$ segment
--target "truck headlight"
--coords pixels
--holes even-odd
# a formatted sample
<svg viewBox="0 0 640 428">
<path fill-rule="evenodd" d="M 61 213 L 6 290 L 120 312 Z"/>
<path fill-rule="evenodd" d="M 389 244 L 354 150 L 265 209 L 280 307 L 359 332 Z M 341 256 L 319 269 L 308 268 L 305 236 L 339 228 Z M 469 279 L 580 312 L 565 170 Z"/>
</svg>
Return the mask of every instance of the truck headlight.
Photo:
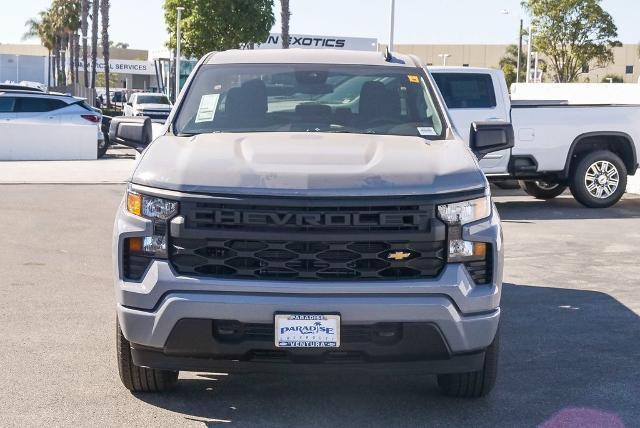
<svg viewBox="0 0 640 428">
<path fill-rule="evenodd" d="M 125 279 L 136 281 L 140 280 L 153 259 L 166 259 L 168 255 L 168 221 L 178 213 L 178 202 L 157 197 L 145 195 L 128 190 L 126 197 L 126 210 L 131 214 L 151 220 L 153 224 L 152 231 L 149 235 L 129 237 L 124 240 L 122 265 Z"/>
<path fill-rule="evenodd" d="M 167 220 L 174 216 L 178 211 L 178 202 L 156 197 L 144 195 L 130 191 L 127 191 L 127 211 L 135 215 L 150 219 Z"/>
<path fill-rule="evenodd" d="M 487 244 L 483 242 L 474 242 L 457 239 L 453 239 L 449 241 L 448 261 L 452 263 L 459 262 L 464 262 L 476 260 L 485 260 L 487 253 Z"/>
<path fill-rule="evenodd" d="M 437 209 L 438 217 L 447 224 L 447 263 L 463 263 L 472 279 L 476 285 L 491 283 L 492 279 L 492 248 L 490 244 L 483 242 L 468 241 L 463 239 L 463 225 L 484 219 L 490 216 L 492 204 L 488 190 L 483 197 L 465 201 L 439 205 Z"/>
<path fill-rule="evenodd" d="M 489 217 L 491 213 L 491 200 L 490 195 L 486 194 L 484 197 L 471 200 L 441 205 L 438 206 L 438 214 L 440 219 L 450 225 L 463 225 Z"/>
</svg>

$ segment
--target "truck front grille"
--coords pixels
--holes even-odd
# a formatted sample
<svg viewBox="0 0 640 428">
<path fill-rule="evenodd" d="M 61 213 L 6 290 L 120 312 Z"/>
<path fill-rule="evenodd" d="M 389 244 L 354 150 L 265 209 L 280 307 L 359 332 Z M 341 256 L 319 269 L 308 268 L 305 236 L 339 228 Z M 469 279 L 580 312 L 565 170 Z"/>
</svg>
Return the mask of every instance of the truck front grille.
<svg viewBox="0 0 640 428">
<path fill-rule="evenodd" d="M 321 280 L 386 279 L 403 279 L 433 277 L 438 275 L 444 265 L 444 242 L 406 242 L 380 241 L 330 242 L 222 240 L 192 239 L 173 239 L 171 247 L 171 261 L 175 269 L 181 274 L 237 278 L 281 280 L 286 279 Z"/>
<path fill-rule="evenodd" d="M 185 275 L 227 278 L 273 280 L 392 280 L 436 277 L 445 265 L 445 227 L 435 216 L 434 204 L 414 199 L 409 202 L 387 201 L 372 203 L 352 198 L 348 202 L 334 199 L 330 201 L 295 198 L 279 200 L 259 200 L 251 203 L 231 198 L 212 198 L 214 201 L 180 201 L 180 216 L 171 223 L 169 259 L 176 271 Z"/>
</svg>

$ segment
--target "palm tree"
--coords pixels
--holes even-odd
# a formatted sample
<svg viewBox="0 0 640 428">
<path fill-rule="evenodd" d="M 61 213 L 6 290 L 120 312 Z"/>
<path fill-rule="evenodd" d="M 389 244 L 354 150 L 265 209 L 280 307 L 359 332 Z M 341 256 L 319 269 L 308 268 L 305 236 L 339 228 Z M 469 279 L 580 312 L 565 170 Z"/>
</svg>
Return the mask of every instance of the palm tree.
<svg viewBox="0 0 640 428">
<path fill-rule="evenodd" d="M 76 30 L 73 35 L 74 41 L 74 70 L 75 82 L 78 83 L 80 82 L 79 77 L 80 49 L 80 35 L 77 30 Z"/>
<path fill-rule="evenodd" d="M 514 44 L 507 47 L 504 54 L 500 59 L 498 64 L 504 73 L 508 88 L 516 81 L 518 54 L 518 46 Z M 520 61 L 521 67 L 519 81 L 522 82 L 525 80 L 526 72 L 526 53 L 521 52 Z"/>
<path fill-rule="evenodd" d="M 96 74 L 97 52 L 98 45 L 99 9 L 99 0 L 92 0 L 92 12 L 91 17 L 92 23 L 91 50 L 91 88 L 95 89 L 96 85 Z"/>
<path fill-rule="evenodd" d="M 289 0 L 281 0 L 281 27 L 282 49 L 289 49 L 289 24 L 291 13 L 290 14 Z"/>
<path fill-rule="evenodd" d="M 68 51 L 62 50 L 62 84 L 66 84 L 66 75 L 65 71 L 66 59 L 66 53 L 68 52 L 69 58 L 71 81 L 75 83 L 75 75 L 74 70 L 76 53 L 74 47 L 76 42 L 75 35 L 80 26 L 80 5 L 79 0 L 53 0 L 52 7 L 55 24 L 62 35 L 62 48 Z"/>
<path fill-rule="evenodd" d="M 82 42 L 82 51 L 84 70 L 84 86 L 89 88 L 89 71 L 87 65 L 88 60 L 87 47 L 88 24 L 89 6 L 89 0 L 82 0 L 81 5 L 81 20 Z"/>
<path fill-rule="evenodd" d="M 107 108 L 111 108 L 111 103 L 109 89 L 109 35 L 108 31 L 109 21 L 109 9 L 110 7 L 109 0 L 100 0 L 100 11 L 102 19 L 102 43 L 104 63 L 105 87 L 105 94 L 106 98 Z"/>
<path fill-rule="evenodd" d="M 56 37 L 50 14 L 48 10 L 39 12 L 39 19 L 29 19 L 25 24 L 27 30 L 23 36 L 23 40 L 31 38 L 38 37 L 43 45 L 48 51 L 48 59 L 47 64 L 48 66 L 47 85 L 51 87 L 52 63 L 51 65 L 52 53 L 56 44 Z"/>
</svg>

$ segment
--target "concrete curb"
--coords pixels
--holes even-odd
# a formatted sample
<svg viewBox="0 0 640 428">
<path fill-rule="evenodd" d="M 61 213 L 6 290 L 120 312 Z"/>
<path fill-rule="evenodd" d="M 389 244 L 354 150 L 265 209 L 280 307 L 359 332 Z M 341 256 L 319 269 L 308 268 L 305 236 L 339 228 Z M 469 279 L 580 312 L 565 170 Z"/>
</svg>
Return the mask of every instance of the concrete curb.
<svg viewBox="0 0 640 428">
<path fill-rule="evenodd" d="M 118 184 L 126 182 L 130 175 L 136 162 L 134 159 L 107 159 L 94 161 L 34 161 L 0 162 L 0 184 Z"/>
</svg>

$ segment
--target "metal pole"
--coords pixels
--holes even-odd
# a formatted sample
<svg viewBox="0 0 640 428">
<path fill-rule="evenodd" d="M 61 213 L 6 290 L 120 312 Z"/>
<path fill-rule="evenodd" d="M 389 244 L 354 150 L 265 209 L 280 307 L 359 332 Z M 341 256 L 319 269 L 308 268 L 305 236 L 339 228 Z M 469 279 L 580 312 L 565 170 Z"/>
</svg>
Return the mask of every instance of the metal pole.
<svg viewBox="0 0 640 428">
<path fill-rule="evenodd" d="M 390 26 L 389 47 L 389 51 L 392 51 L 394 48 L 394 25 L 395 17 L 394 19 L 395 13 L 395 0 L 391 0 L 391 7 L 390 22 Z"/>
<path fill-rule="evenodd" d="M 528 83 L 530 82 L 531 59 L 531 52 L 532 46 L 533 32 L 534 28 L 533 26 L 529 26 L 528 46 L 527 49 L 527 63 L 526 74 L 526 78 L 525 82 Z"/>
<path fill-rule="evenodd" d="M 19 75 L 19 55 L 16 55 L 16 83 L 18 83 L 20 82 Z"/>
<path fill-rule="evenodd" d="M 522 18 L 521 20 L 520 18 L 519 37 L 518 49 L 517 58 L 517 68 L 516 79 L 516 83 L 519 83 L 519 80 L 521 72 L 521 66 L 522 44 L 523 21 Z"/>
<path fill-rule="evenodd" d="M 538 52 L 535 52 L 534 55 L 535 60 L 534 63 L 534 83 L 539 83 L 538 80 L 538 71 L 539 57 Z"/>
<path fill-rule="evenodd" d="M 181 56 L 181 17 L 184 7 L 177 7 L 177 25 L 176 38 L 177 36 L 176 45 L 176 83 L 175 100 L 177 101 L 180 90 Z"/>
</svg>

